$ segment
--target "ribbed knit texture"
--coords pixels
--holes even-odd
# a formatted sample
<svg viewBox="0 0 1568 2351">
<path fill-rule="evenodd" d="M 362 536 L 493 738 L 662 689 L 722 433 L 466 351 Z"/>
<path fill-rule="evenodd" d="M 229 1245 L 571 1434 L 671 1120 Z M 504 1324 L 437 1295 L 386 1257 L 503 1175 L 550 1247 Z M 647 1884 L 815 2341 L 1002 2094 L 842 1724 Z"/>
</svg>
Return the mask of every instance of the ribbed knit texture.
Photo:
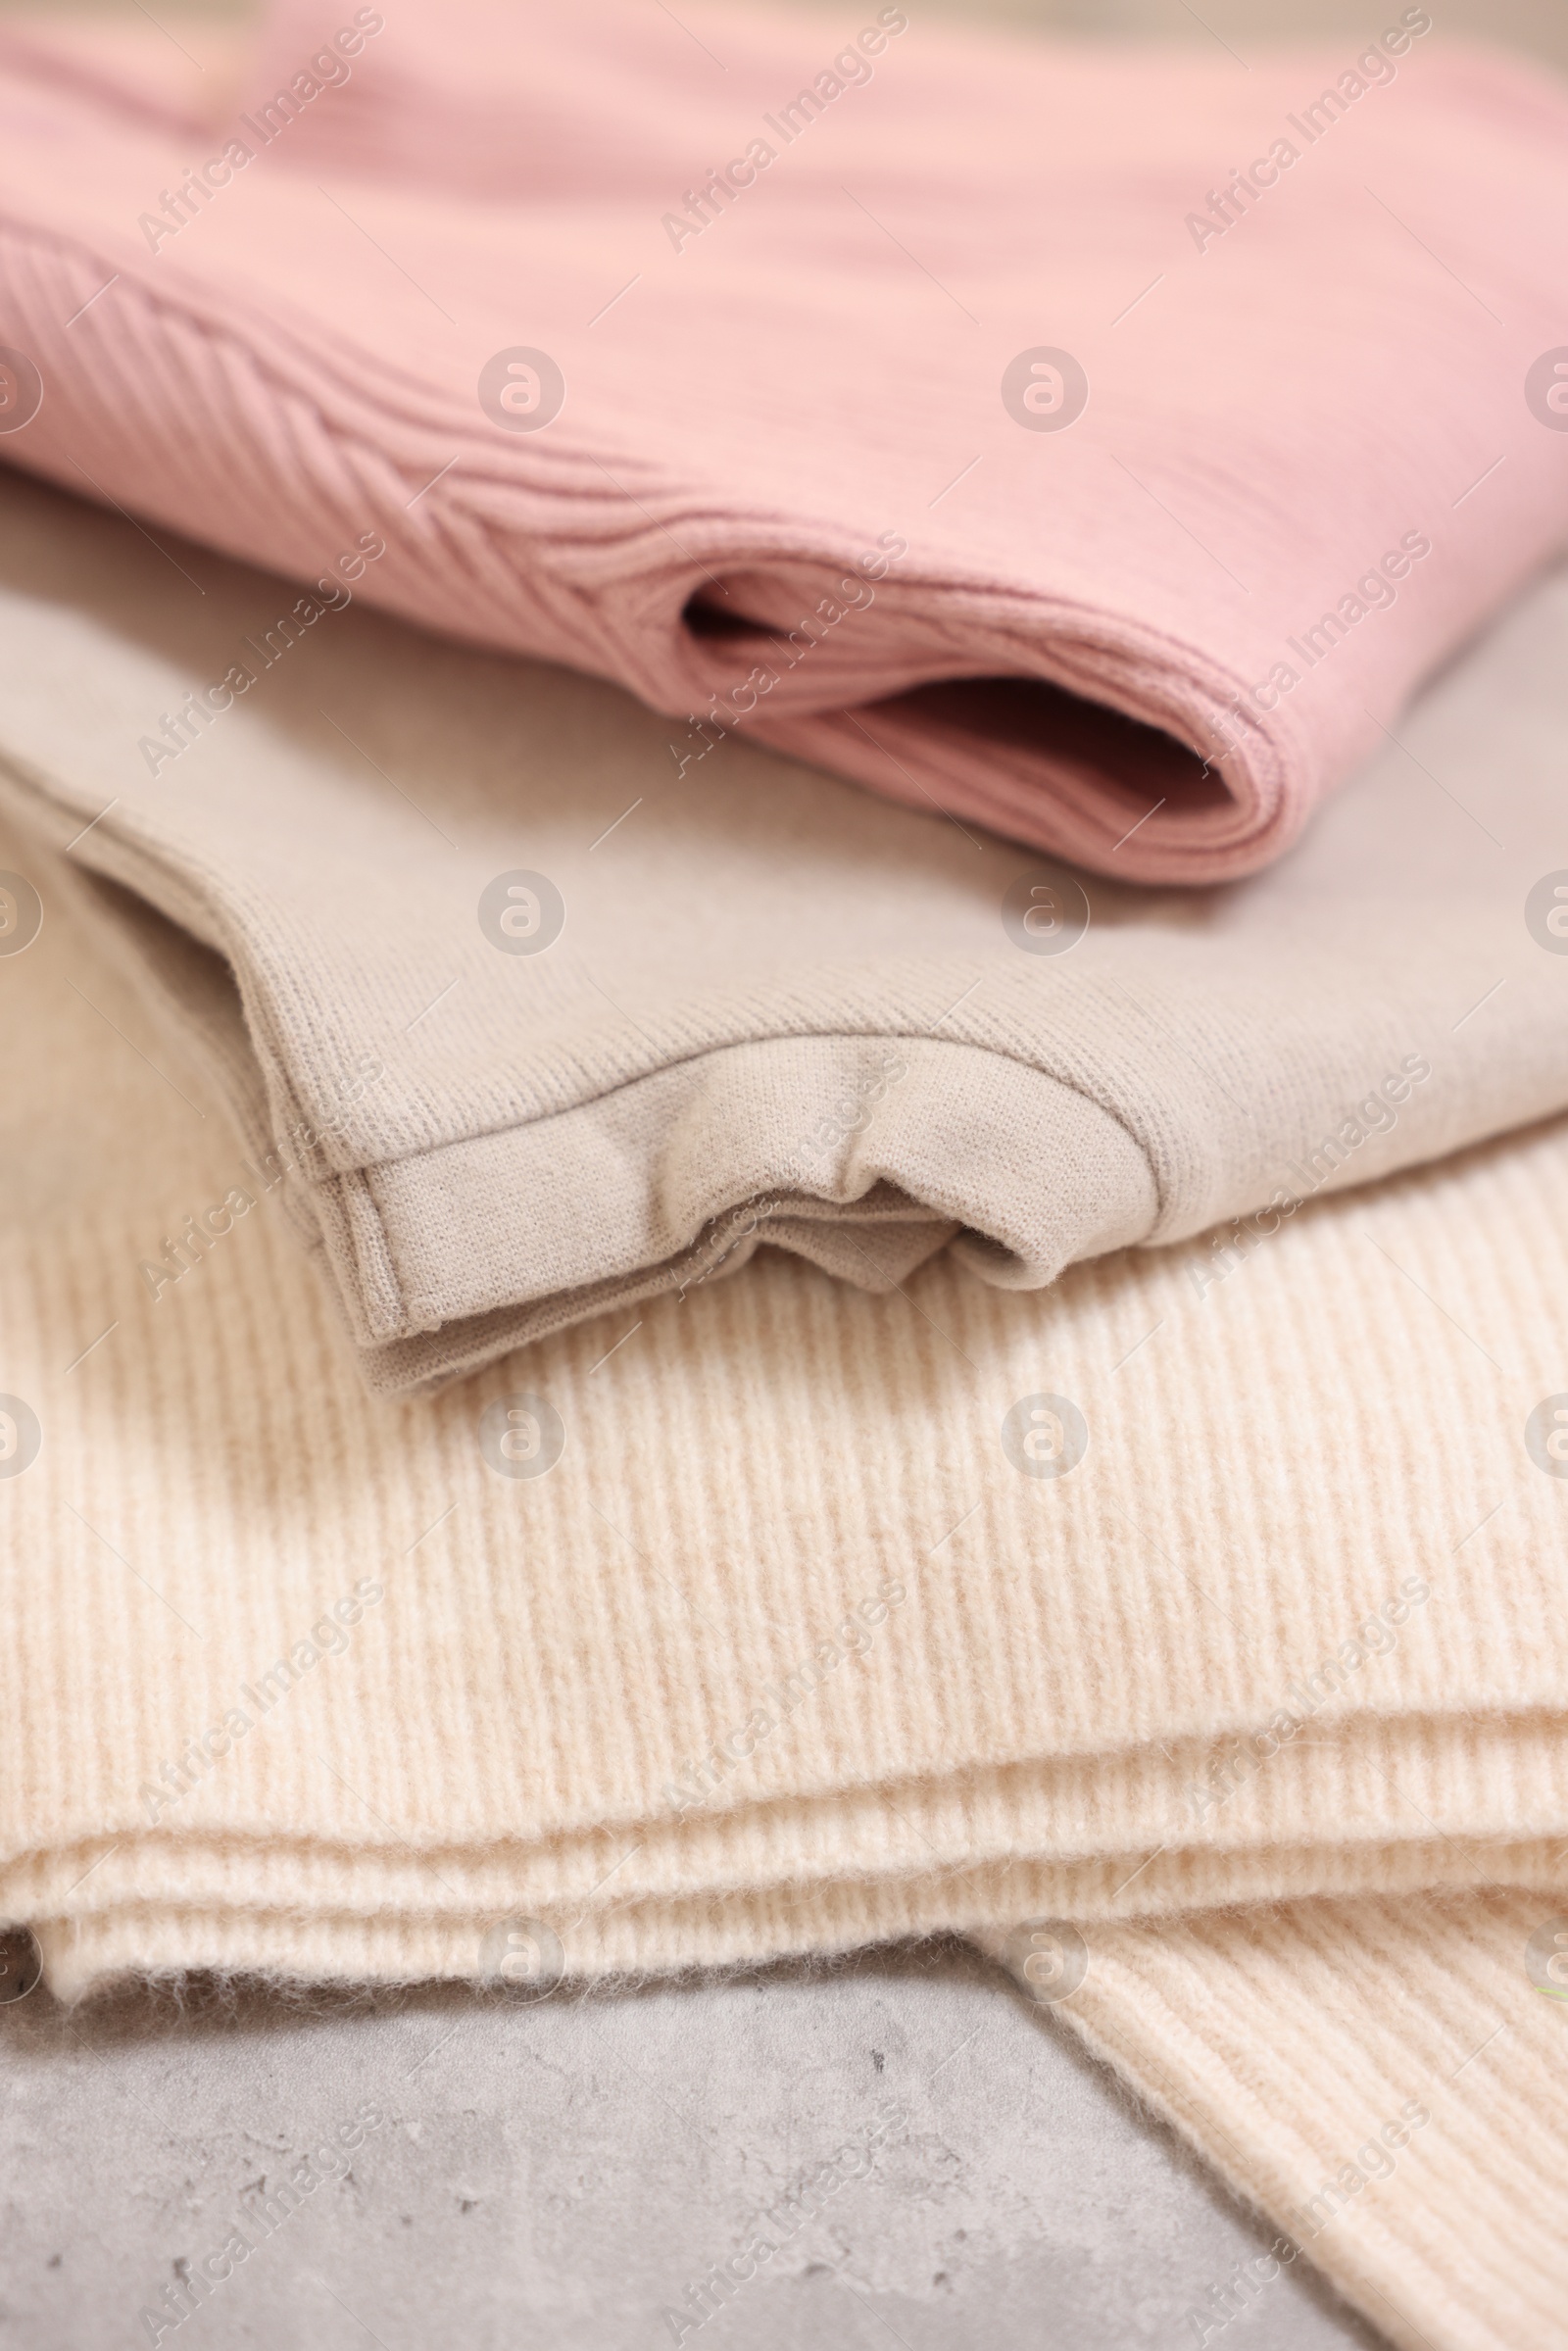
<svg viewBox="0 0 1568 2351">
<path fill-rule="evenodd" d="M 1563 1999 L 1542 1997 L 1526 1973 L 1526 1945 L 1550 1909 L 1513 1892 L 1452 1900 L 1322 1902 L 1090 1933 L 1090 1965 L 1082 1985 L 1057 2010 L 1285 2232 L 1266 2254 L 1220 2280 L 1186 2319 L 1182 2340 L 1219 2343 L 1229 2323 L 1256 2305 L 1243 2338 L 1268 2342 L 1271 2281 L 1299 2249 L 1403 2351 L 1551 2351 L 1563 2341 L 1568 2274 L 1564 2245 Z M 981 1935 L 1002 1956 L 1021 1953 L 1027 1938 Z"/>
<path fill-rule="evenodd" d="M 42 381 L 42 405 L 9 434 L 10 460 L 310 583 L 369 529 L 388 547 L 364 592 L 432 626 L 610 675 L 672 717 L 698 757 L 697 717 L 1127 878 L 1200 882 L 1257 868 L 1380 740 L 1411 686 L 1551 550 L 1568 518 L 1568 478 L 1538 367 L 1561 339 L 1565 105 L 1542 75 L 1444 45 L 1419 8 L 1369 42 L 1250 60 L 1033 44 L 867 7 L 864 26 L 694 7 L 692 27 L 662 8 L 454 0 L 354 9 L 278 8 L 240 115 L 172 128 L 169 106 L 16 45 L 0 87 L 0 337 Z"/>
<path fill-rule="evenodd" d="M 1544 581 L 1412 710 L 1379 759 L 1272 871 L 1199 895 L 1132 890 L 1021 861 L 1004 842 L 883 804 L 752 745 L 729 745 L 676 778 L 657 720 L 597 680 L 461 649 L 368 611 L 344 582 L 295 643 L 279 633 L 280 583 L 16 476 L 0 477 L 0 793 L 101 887 L 92 919 L 154 985 L 170 1034 L 195 1029 L 242 1126 L 245 1158 L 297 1168 L 283 1197 L 341 1306 L 371 1385 L 401 1392 L 478 1368 L 522 1342 L 671 1290 L 692 1297 L 771 1241 L 862 1287 L 891 1289 L 942 1248 L 988 1283 L 1026 1288 L 1127 1242 L 1171 1243 L 1243 1215 L 1242 1249 L 1277 1233 L 1298 1201 L 1568 1107 L 1568 961 L 1546 925 L 1562 857 L 1560 747 L 1568 726 L 1568 579 Z M 173 755 L 147 736 L 246 648 L 255 680 Z M 558 932 L 514 939 L 499 926 L 518 871 Z M 174 1280 L 160 1235 L 135 1249 L 154 1291 Z"/>
<path fill-rule="evenodd" d="M 1047 1298 L 994 1294 L 938 1264 L 888 1298 L 854 1297 L 787 1259 L 557 1339 L 431 1401 L 372 1401 L 268 1195 L 154 1303 L 135 1279 L 142 1249 L 225 1193 L 239 1147 L 142 1024 L 67 906 L 52 897 L 41 936 L 0 966 L 13 1056 L 5 1102 L 0 1389 L 37 1415 L 37 1458 L 0 1481 L 4 1603 L 1 1913 L 33 1924 L 54 1987 L 71 1996 L 118 1970 L 211 1966 L 350 1980 L 491 1973 L 497 1927 L 521 1920 L 573 1976 L 829 1949 L 939 1925 L 987 1934 L 1021 1967 L 1020 1919 L 1068 1921 L 1087 1942 L 1088 1974 L 1061 2007 L 1399 2342 L 1469 2351 L 1548 2351 L 1564 2286 L 1563 2124 L 1546 2082 L 1563 2017 L 1525 1975 L 1528 1936 L 1568 1905 L 1568 1627 L 1561 1604 L 1567 1485 L 1530 1457 L 1526 1418 L 1568 1387 L 1568 1132 L 1559 1126 L 1311 1208 L 1200 1293 L 1198 1246 L 1078 1269 Z M 482 1409 L 525 1392 L 560 1414 L 565 1446 L 547 1476 L 500 1477 L 479 1449 Z M 1004 1414 L 1044 1395 L 1078 1407 L 1088 1449 L 1060 1479 L 1022 1476 L 1000 1442 Z M 1349 2192 L 1341 2174 L 1411 2099 L 1428 2111 L 1386 2178 Z M 226 1754 L 178 1761 L 232 1707 L 247 1719 Z M 1253 1735 L 1294 1704 L 1300 1727 L 1261 1759 Z M 1341 2176 L 1321 2230 L 1292 2216 Z M 815 1657 L 818 1689 L 782 1684 Z"/>
</svg>

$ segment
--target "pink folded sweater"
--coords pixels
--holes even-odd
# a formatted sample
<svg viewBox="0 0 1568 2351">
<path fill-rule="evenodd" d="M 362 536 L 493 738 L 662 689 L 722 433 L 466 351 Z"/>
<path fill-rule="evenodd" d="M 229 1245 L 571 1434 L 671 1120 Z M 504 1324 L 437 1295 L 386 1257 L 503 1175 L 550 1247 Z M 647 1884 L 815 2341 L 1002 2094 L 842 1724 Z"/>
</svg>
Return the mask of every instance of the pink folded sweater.
<svg viewBox="0 0 1568 2351">
<path fill-rule="evenodd" d="M 1417 7 L 1360 45 L 1251 58 L 1046 46 L 931 24 L 872 0 L 845 18 L 464 0 L 381 10 L 312 0 L 273 11 L 237 99 L 198 119 L 136 73 L 8 35 L 0 59 L 0 453 L 83 492 L 305 580 L 377 534 L 388 550 L 362 592 L 430 626 L 614 677 L 667 715 L 671 771 L 739 729 L 906 801 L 1135 879 L 1204 882 L 1265 863 L 1391 725 L 1409 688 L 1540 562 L 1568 526 L 1568 106 L 1515 66 L 1442 46 Z"/>
</svg>

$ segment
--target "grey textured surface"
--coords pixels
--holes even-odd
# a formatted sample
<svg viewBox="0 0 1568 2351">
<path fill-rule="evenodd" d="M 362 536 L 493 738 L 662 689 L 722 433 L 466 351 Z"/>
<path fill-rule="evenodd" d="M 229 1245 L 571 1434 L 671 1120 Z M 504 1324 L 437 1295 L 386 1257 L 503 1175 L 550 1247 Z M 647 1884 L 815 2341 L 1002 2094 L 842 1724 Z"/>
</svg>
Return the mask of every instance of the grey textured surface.
<svg viewBox="0 0 1568 2351">
<path fill-rule="evenodd" d="M 261 2241 L 198 2310 L 156 2339 L 219 2351 L 422 2351 L 434 2342 L 475 2351 L 622 2351 L 679 2341 L 762 2350 L 985 2344 L 990 2351 L 1175 2351 L 1200 2339 L 1188 2315 L 1267 2240 L 1160 2129 L 1130 2110 L 1107 2076 L 968 1946 L 936 1944 L 870 1954 L 832 1969 L 793 1967 L 540 2001 L 437 1990 L 300 2007 L 265 1990 L 126 1993 L 71 2013 L 40 1992 L 0 2012 L 0 2208 L 6 2253 L 0 2286 L 0 2345 L 15 2351 L 88 2351 L 154 2340 L 141 2316 L 181 2269 L 221 2247 L 237 2221 Z M 1232 2324 L 1206 2338 L 1230 2351 L 1343 2351 L 1377 2340 L 1315 2288 L 1303 2269 L 1280 2275 Z M 761 2232 L 763 2212 L 841 2148 L 856 2172 L 703 2327 L 678 2330 L 664 2316 L 708 2271 Z M 253 2221 L 255 2203 L 368 2102 L 387 2119 L 267 2236 Z M 893 2102 L 907 2116 L 870 2148 L 878 2111 Z"/>
</svg>

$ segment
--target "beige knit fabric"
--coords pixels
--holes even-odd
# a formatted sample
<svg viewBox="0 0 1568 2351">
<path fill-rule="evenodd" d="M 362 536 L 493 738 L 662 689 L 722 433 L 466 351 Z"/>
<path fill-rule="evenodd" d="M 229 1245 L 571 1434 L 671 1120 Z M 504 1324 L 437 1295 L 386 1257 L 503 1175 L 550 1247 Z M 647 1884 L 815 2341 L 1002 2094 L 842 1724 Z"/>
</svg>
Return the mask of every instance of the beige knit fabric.
<svg viewBox="0 0 1568 2351">
<path fill-rule="evenodd" d="M 1270 2293 L 1279 2275 L 1303 2254 L 1404 2351 L 1554 2351 L 1564 2338 L 1568 2262 L 1565 2253 L 1563 2082 L 1568 2000 L 1542 1997 L 1527 1972 L 1527 1954 L 1549 1910 L 1540 1899 L 1504 1892 L 1459 1899 L 1358 1899 L 1091 1931 L 1089 1974 L 1059 2011 L 1282 2229 L 1264 2254 L 1212 2282 L 1173 2341 L 1216 2344 L 1245 2310 L 1258 2309 L 1239 2339 L 1268 2344 Z"/>
<path fill-rule="evenodd" d="M 1568 719 L 1568 584 L 1556 577 L 1446 679 L 1281 867 L 1224 891 L 1149 893 L 1080 879 L 951 820 L 894 808 L 735 739 L 686 737 L 601 683 L 439 643 L 365 609 L 357 591 L 375 554 L 326 548 L 316 598 L 14 476 L 0 475 L 0 791 L 84 871 L 110 878 L 98 913 L 161 989 L 167 1025 L 200 1032 L 257 1166 L 269 1149 L 301 1171 L 285 1195 L 378 1389 L 408 1390 L 488 1362 L 524 1339 L 737 1270 L 765 1238 L 863 1287 L 887 1289 L 942 1248 L 993 1285 L 1028 1288 L 1127 1242 L 1179 1242 L 1238 1214 L 1276 1230 L 1283 1204 L 1416 1162 L 1568 1105 L 1568 943 L 1548 927 L 1562 862 L 1560 746 Z M 135 1237 L 144 1289 L 167 1298 L 184 1258 L 157 1219 Z"/>
<path fill-rule="evenodd" d="M 238 1141 L 185 1083 L 47 874 L 42 933 L 0 964 L 9 1052 L 0 1264 L 0 1567 L 9 1636 L 0 1669 L 0 1914 L 34 1925 L 54 1988 L 70 1996 L 123 1968 L 254 1967 L 320 1980 L 492 1975 L 515 1949 L 578 1975 L 829 1949 L 937 1925 L 991 1935 L 1038 1990 L 1038 1921 L 1085 1940 L 1088 1973 L 1060 2006 L 1399 2342 L 1545 2351 L 1565 2285 L 1560 2008 L 1530 1981 L 1529 1937 L 1568 1908 L 1568 1626 L 1561 1603 L 1568 1489 L 1550 1448 L 1568 1389 L 1568 1131 L 1559 1125 L 1300 1212 L 1228 1264 L 1200 1244 L 1080 1267 L 1047 1297 L 986 1290 L 940 1261 L 887 1297 L 859 1297 L 770 1251 L 751 1273 L 565 1333 L 437 1398 L 376 1402 L 265 1190 L 154 1302 L 135 1272 L 148 1239 L 247 1189 Z"/>
</svg>

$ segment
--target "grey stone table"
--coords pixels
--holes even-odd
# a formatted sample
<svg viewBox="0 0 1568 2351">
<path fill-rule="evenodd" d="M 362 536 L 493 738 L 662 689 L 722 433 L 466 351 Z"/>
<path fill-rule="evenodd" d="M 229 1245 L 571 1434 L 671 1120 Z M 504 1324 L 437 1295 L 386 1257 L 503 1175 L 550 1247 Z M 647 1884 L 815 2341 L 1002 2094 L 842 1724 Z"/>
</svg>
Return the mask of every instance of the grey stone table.
<svg viewBox="0 0 1568 2351">
<path fill-rule="evenodd" d="M 964 1944 L 937 1942 L 816 1965 L 530 1999 L 438 1988 L 307 2002 L 260 1986 L 127 1990 L 69 2012 L 40 1991 L 0 2011 L 0 2351 L 96 2351 L 156 2341 L 203 2351 L 634 2351 L 677 2341 L 718 2351 L 983 2345 L 990 2351 L 1177 2351 L 1200 2340 L 1190 2316 L 1266 2238 L 1161 2128 L 1141 2115 L 1055 2024 Z M 1363 2351 L 1378 2340 L 1302 2272 L 1279 2278 L 1208 2342 L 1230 2351 Z M 722 2291 L 711 2273 L 737 2255 Z"/>
</svg>

